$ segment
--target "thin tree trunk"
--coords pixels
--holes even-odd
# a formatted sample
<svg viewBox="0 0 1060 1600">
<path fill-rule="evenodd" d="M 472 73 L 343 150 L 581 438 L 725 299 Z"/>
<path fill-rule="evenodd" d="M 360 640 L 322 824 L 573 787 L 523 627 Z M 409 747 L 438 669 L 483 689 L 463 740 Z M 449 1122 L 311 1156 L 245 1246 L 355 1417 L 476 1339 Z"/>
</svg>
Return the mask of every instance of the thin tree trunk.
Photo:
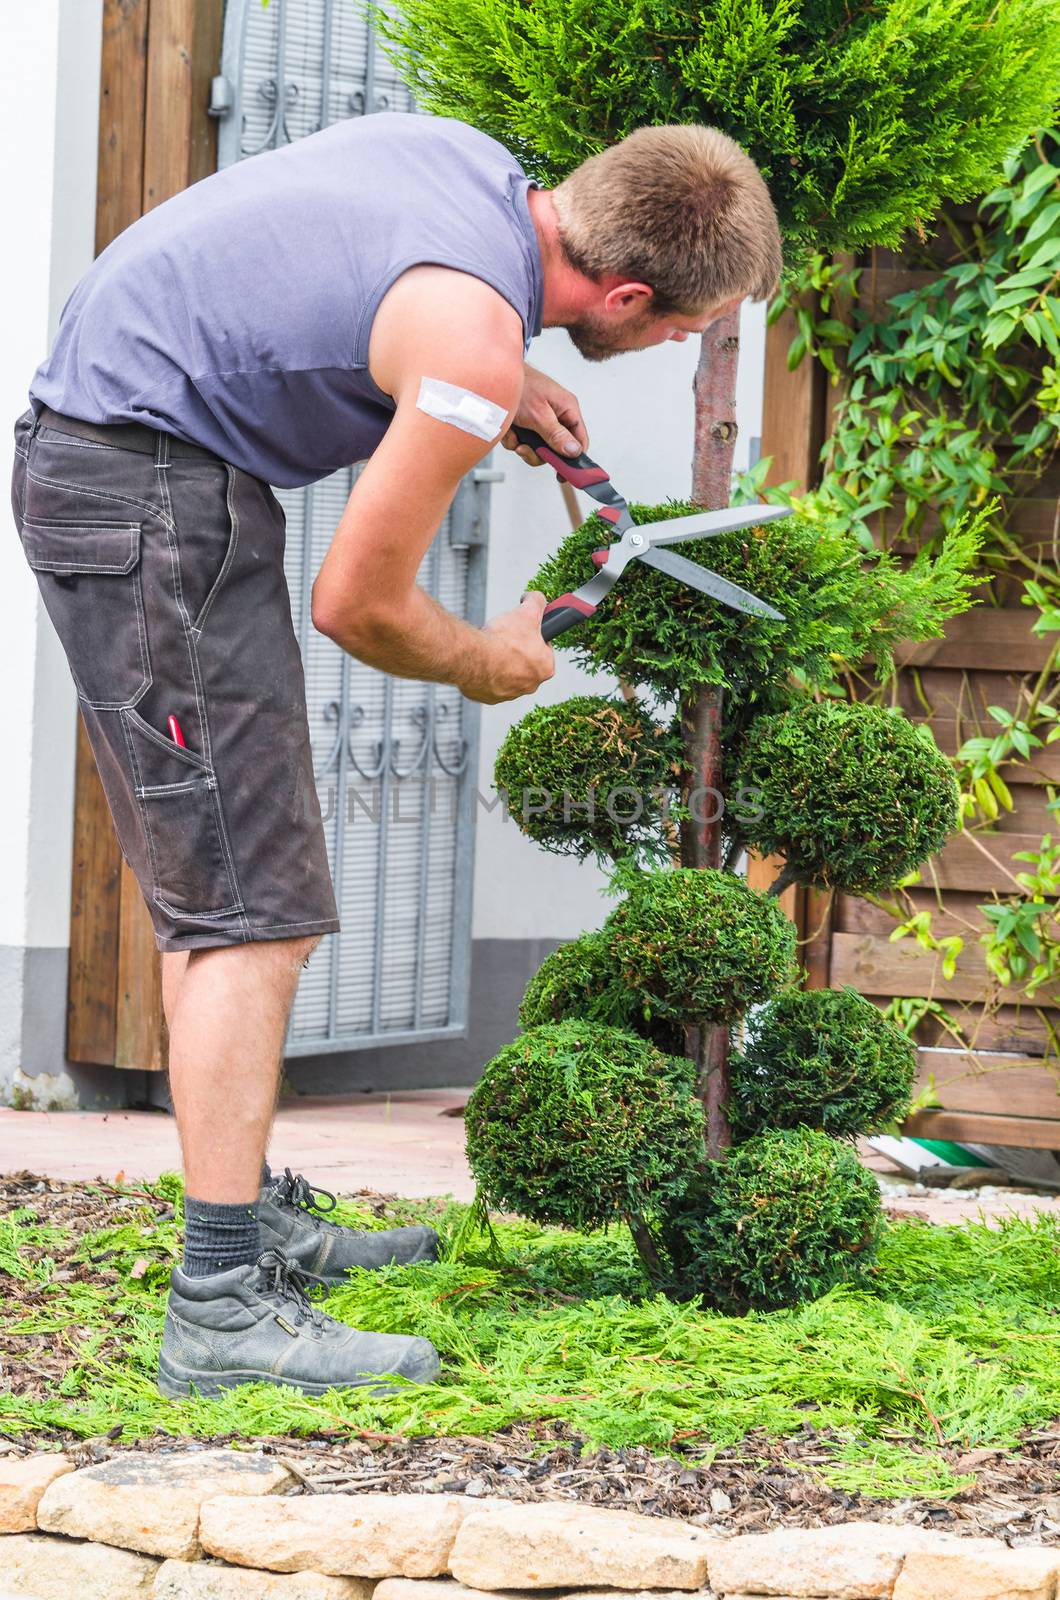
<svg viewBox="0 0 1060 1600">
<path fill-rule="evenodd" d="M 630 1216 L 626 1219 L 646 1275 L 653 1288 L 661 1287 L 666 1277 L 666 1268 L 660 1255 L 653 1236 L 645 1220 L 639 1216 Z"/>
<path fill-rule="evenodd" d="M 700 360 L 694 381 L 695 421 L 692 499 L 707 509 L 721 509 L 730 503 L 732 466 L 737 434 L 735 403 L 739 348 L 739 310 L 716 322 L 703 336 Z"/>
<path fill-rule="evenodd" d="M 707 509 L 720 509 L 730 504 L 732 467 L 737 435 L 735 403 L 739 350 L 739 310 L 716 322 L 703 337 L 701 355 L 694 383 L 695 413 L 692 499 Z M 682 706 L 682 735 L 690 777 L 690 800 L 695 815 L 682 828 L 682 863 L 691 868 L 718 868 L 721 863 L 722 720 L 725 692 L 718 686 L 706 687 Z M 729 1033 L 725 1024 L 686 1028 L 686 1046 L 698 1069 L 699 1092 L 705 1108 L 708 1156 L 716 1159 L 731 1143 L 728 1109 L 730 1094 L 728 1065 Z"/>
</svg>

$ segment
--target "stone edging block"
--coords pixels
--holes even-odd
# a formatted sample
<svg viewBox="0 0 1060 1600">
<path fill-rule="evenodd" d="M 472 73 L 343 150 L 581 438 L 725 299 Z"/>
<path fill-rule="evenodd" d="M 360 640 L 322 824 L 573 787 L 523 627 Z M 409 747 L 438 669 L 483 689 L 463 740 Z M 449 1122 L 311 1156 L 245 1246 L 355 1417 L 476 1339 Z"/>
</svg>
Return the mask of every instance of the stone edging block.
<svg viewBox="0 0 1060 1600">
<path fill-rule="evenodd" d="M 566 1502 L 541 1502 L 530 1505 L 499 1503 L 483 1514 L 473 1512 L 462 1521 L 449 1561 L 450 1572 L 461 1582 L 479 1590 L 610 1587 L 625 1591 L 641 1589 L 699 1590 L 707 1583 L 708 1551 L 714 1542 L 700 1529 L 675 1519 L 657 1518 Z"/>
<path fill-rule="evenodd" d="M 295 1485 L 289 1470 L 263 1454 L 223 1449 L 182 1454 L 131 1452 L 58 1479 L 45 1492 L 36 1511 L 39 1529 L 164 1557 L 193 1560 L 203 1553 L 197 1536 L 202 1501 L 222 1495 L 271 1496 Z"/>
<path fill-rule="evenodd" d="M 718 1539 L 687 1522 L 562 1501 L 526 1503 L 439 1494 L 284 1494 L 296 1481 L 281 1462 L 257 1453 L 215 1450 L 172 1454 L 131 1453 L 77 1472 L 58 1454 L 0 1463 L 0 1552 L 0 1600 L 472 1600 L 529 1600 L 528 1592 L 550 1590 L 572 1600 L 707 1600 L 1060 1600 L 1060 1549 L 959 1537 L 909 1526 L 859 1522 Z M 1 1530 L 34 1515 L 45 1532 Z"/>
<path fill-rule="evenodd" d="M 201 1510 L 200 1537 L 204 1550 L 233 1564 L 282 1572 L 315 1570 L 329 1575 L 380 1578 L 396 1576 L 427 1578 L 445 1574 L 458 1528 L 465 1517 L 482 1504 L 458 1496 L 366 1494 L 316 1495 L 287 1499 L 223 1497 L 206 1501 Z"/>
<path fill-rule="evenodd" d="M 37 1511 L 41 1498 L 50 1485 L 60 1477 L 74 1472 L 74 1465 L 61 1453 L 45 1452 L 22 1458 L 0 1458 L 0 1534 L 29 1532 L 37 1529 Z"/>
<path fill-rule="evenodd" d="M 159 1562 L 143 1555 L 102 1544 L 77 1542 L 38 1533 L 0 1537 L 0 1598 L 17 1597 L 33 1600 L 153 1600 L 153 1590 Z"/>
</svg>

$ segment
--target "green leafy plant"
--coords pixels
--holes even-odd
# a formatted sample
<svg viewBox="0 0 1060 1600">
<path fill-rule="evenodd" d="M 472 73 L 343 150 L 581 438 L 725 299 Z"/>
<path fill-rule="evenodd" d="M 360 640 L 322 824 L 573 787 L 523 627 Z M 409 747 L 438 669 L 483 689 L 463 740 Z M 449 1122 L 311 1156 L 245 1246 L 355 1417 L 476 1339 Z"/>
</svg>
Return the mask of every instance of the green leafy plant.
<svg viewBox="0 0 1060 1600">
<path fill-rule="evenodd" d="M 666 1054 L 683 1054 L 684 1047 L 683 1031 L 678 1023 L 651 1014 L 650 1002 L 638 988 L 625 981 L 606 933 L 595 930 L 559 947 L 547 957 L 527 986 L 519 1011 L 519 1020 L 524 1029 L 565 1020 L 580 1020 L 620 1027 L 646 1038 Z"/>
<path fill-rule="evenodd" d="M 886 675 L 897 641 L 938 637 L 950 616 L 967 609 L 980 530 L 975 522 L 956 527 L 934 557 L 925 557 L 908 570 L 886 553 L 866 554 L 838 518 L 799 516 L 682 546 L 684 554 L 766 599 L 784 614 L 784 621 L 756 618 L 729 609 L 654 570 L 633 563 L 591 619 L 556 640 L 586 671 L 612 674 L 651 689 L 662 702 L 687 696 L 705 683 L 727 686 L 731 721 L 786 702 L 791 675 L 810 685 L 834 685 L 844 664 L 856 665 L 869 656 Z M 570 534 L 528 585 L 552 596 L 574 589 L 592 572 L 591 552 L 610 540 L 610 530 L 595 514 Z M 690 502 L 630 507 L 639 524 L 695 511 Z"/>
<path fill-rule="evenodd" d="M 495 782 L 506 795 L 509 812 L 527 836 L 558 853 L 618 860 L 628 856 L 664 857 L 668 854 L 662 820 L 673 813 L 671 795 L 681 772 L 680 737 L 670 728 L 657 725 L 635 702 L 580 695 L 555 705 L 536 707 L 508 731 L 495 763 Z"/>
<path fill-rule="evenodd" d="M 880 1194 L 875 1179 L 861 1167 L 850 1148 L 820 1132 L 804 1129 L 765 1132 L 738 1145 L 724 1161 L 713 1163 L 682 1205 L 668 1215 L 662 1236 L 674 1270 L 671 1292 L 681 1298 L 701 1297 L 704 1303 L 726 1311 L 768 1310 L 819 1297 L 845 1279 L 864 1272 L 874 1260 L 881 1232 Z"/>
<path fill-rule="evenodd" d="M 867 999 L 849 987 L 839 990 L 788 990 L 779 995 L 755 1016 L 750 1038 L 732 1060 L 734 1128 L 739 1139 L 777 1128 L 811 1127 L 841 1138 L 875 1131 L 906 1114 L 916 1070 L 916 1051 L 910 1040 Z"/>
<path fill-rule="evenodd" d="M 739 141 L 761 165 L 789 241 L 824 250 L 897 242 L 904 229 L 931 218 L 942 199 L 968 198 L 1052 111 L 1060 72 L 1060 14 L 1053 0 L 1010 0 L 1001 8 L 982 0 L 895 0 L 858 10 L 800 0 L 766 8 L 751 0 L 719 0 L 697 8 L 642 0 L 535 0 L 407 0 L 397 13 L 375 5 L 371 15 L 424 108 L 471 122 L 515 150 L 536 175 L 552 183 L 585 158 L 643 124 L 694 121 L 719 127 Z"/>
<path fill-rule="evenodd" d="M 816 254 L 770 311 L 776 318 L 788 303 L 795 308 L 799 328 L 789 354 L 790 366 L 811 355 L 845 383 L 834 408 L 831 432 L 822 450 L 823 479 L 808 501 L 824 515 L 841 516 L 866 549 L 914 540 L 930 546 L 934 520 L 945 530 L 983 509 L 986 563 L 1007 563 L 1033 581 L 1044 581 L 1035 561 L 1005 526 L 1021 495 L 1034 492 L 1034 484 L 1060 445 L 1060 391 L 1056 366 L 1060 345 L 1060 142 L 1052 131 L 1041 135 L 1005 164 L 1003 181 L 980 201 L 973 225 L 944 210 L 938 224 L 953 238 L 952 264 L 943 268 L 911 251 L 910 265 L 936 269 L 929 280 L 878 305 L 856 292 L 872 280 Z M 771 463 L 765 459 L 743 483 L 747 493 L 760 487 Z"/>
<path fill-rule="evenodd" d="M 682 1193 L 703 1154 L 703 1116 L 696 1096 L 693 1064 L 682 1058 L 665 1057 L 646 1040 L 597 1023 L 566 1022 L 532 1028 L 493 1057 L 470 1098 L 465 1113 L 469 1162 L 487 1202 L 529 1217 L 577 1227 L 598 1227 L 617 1220 L 639 1222 Z"/>
<path fill-rule="evenodd" d="M 981 939 L 988 968 L 1005 988 L 1016 982 L 1031 999 L 1039 989 L 1060 979 L 1060 841 L 1046 833 L 1038 850 L 1015 852 L 1014 860 L 1026 863 L 1029 869 L 1015 873 L 1021 893 L 979 907 L 989 926 Z M 1060 816 L 1060 798 L 1051 790 L 1047 808 L 1054 817 Z"/>
<path fill-rule="evenodd" d="M 958 789 L 952 767 L 928 734 L 906 720 L 871 704 L 809 701 L 775 716 L 755 719 L 734 761 L 733 782 L 756 793 L 761 816 L 739 825 L 743 839 L 765 854 L 784 852 L 788 862 L 778 886 L 789 880 L 840 888 L 857 894 L 891 888 L 935 852 L 958 826 Z"/>
<path fill-rule="evenodd" d="M 1060 736 L 1060 584 L 1054 550 L 1019 533 L 1024 501 L 1041 495 L 1042 478 L 1055 469 L 1060 442 L 1060 140 L 1055 129 L 1041 133 L 1005 164 L 1002 181 L 980 200 L 975 216 L 944 210 L 937 229 L 948 242 L 948 264 L 906 242 L 910 266 L 930 270 L 918 286 L 881 303 L 856 294 L 873 280 L 818 256 L 790 289 L 799 329 L 789 357 L 794 365 L 809 352 L 845 383 L 833 412 L 833 431 L 822 452 L 823 479 L 810 502 L 824 517 L 844 516 L 860 542 L 931 552 L 948 529 L 975 511 L 983 538 L 978 577 L 992 582 L 980 589 L 1002 606 L 1017 600 L 1033 614 L 1032 634 L 1051 643 L 1040 669 L 1019 681 L 1014 705 L 965 706 L 961 721 L 972 730 L 956 754 L 962 823 L 988 857 L 995 850 L 988 833 L 1014 806 L 1013 785 L 1049 779 L 1044 753 Z M 1047 835 L 1013 882 L 1013 892 L 979 908 L 979 920 L 939 902 L 966 924 L 964 932 L 935 933 L 936 913 L 899 895 L 888 907 L 897 919 L 894 933 L 939 956 L 942 978 L 952 978 L 965 945 L 979 941 L 997 987 L 984 998 L 987 1016 L 1000 1005 L 1038 998 L 1060 969 L 1060 930 L 1055 889 L 1050 888 L 1052 839 Z M 926 1013 L 913 997 L 892 1002 L 910 1027 L 917 1016 L 934 1016 L 954 1044 L 968 1044 L 958 1021 L 937 996 Z M 770 463 L 762 462 L 744 485 L 748 492 L 763 481 Z M 887 695 L 887 686 L 860 682 L 859 692 Z M 1047 1035 L 1058 1047 L 1047 1011 L 1038 1011 Z M 933 709 L 912 674 L 925 713 Z"/>
<path fill-rule="evenodd" d="M 742 879 L 725 872 L 681 868 L 649 875 L 609 916 L 605 930 L 624 980 L 647 998 L 653 1012 L 671 1020 L 697 1025 L 707 1022 L 733 1021 L 777 990 L 793 973 L 796 930 L 774 901 L 750 889 Z"/>
<path fill-rule="evenodd" d="M 729 0 L 690 12 L 645 0 L 610 9 L 581 0 L 408 0 L 395 15 L 374 6 L 375 22 L 425 109 L 466 119 L 506 143 L 538 178 L 551 183 L 637 126 L 678 122 L 708 123 L 729 132 L 751 152 L 768 178 L 793 261 L 811 244 L 822 251 L 890 241 L 930 217 L 941 195 L 968 196 L 1000 172 L 1003 161 L 1052 110 L 1060 51 L 1057 0 L 893 0 L 859 10 L 794 0 L 764 10 L 755 0 Z M 559 642 L 591 670 L 615 673 L 680 721 L 682 747 L 680 869 L 634 888 L 603 930 L 627 983 L 646 998 L 643 1016 L 687 1023 L 705 1098 L 712 1155 L 725 1147 L 727 1025 L 785 980 L 792 947 L 759 904 L 740 899 L 723 872 L 723 822 L 696 816 L 696 798 L 729 789 L 732 756 L 747 725 L 808 693 L 840 693 L 843 673 L 869 656 L 886 676 L 896 641 L 931 637 L 969 604 L 969 572 L 988 512 L 976 501 L 935 546 L 908 564 L 859 540 L 856 513 L 813 504 L 785 523 L 720 538 L 687 553 L 778 605 L 784 622 L 734 615 L 652 572 L 631 570 L 593 618 Z M 710 348 L 731 349 L 738 330 L 733 315 L 713 331 L 698 373 L 693 495 L 714 507 L 729 500 L 733 434 L 715 423 L 733 415 L 733 360 L 710 363 Z M 578 586 L 592 572 L 591 552 L 612 537 L 609 525 L 592 517 L 533 580 L 551 597 Z M 870 823 L 866 798 L 860 816 L 870 855 L 863 876 L 878 880 L 894 869 Z M 553 815 L 547 847 L 582 851 L 586 837 Z M 693 508 L 682 503 L 633 509 L 639 522 Z M 900 835 L 911 857 L 929 842 L 929 827 L 911 839 L 903 817 Z M 784 1276 L 788 1291 L 823 1279 L 823 1268 Z M 757 1158 L 743 1145 L 746 1173 Z M 696 892 L 685 875 L 705 879 Z"/>
</svg>

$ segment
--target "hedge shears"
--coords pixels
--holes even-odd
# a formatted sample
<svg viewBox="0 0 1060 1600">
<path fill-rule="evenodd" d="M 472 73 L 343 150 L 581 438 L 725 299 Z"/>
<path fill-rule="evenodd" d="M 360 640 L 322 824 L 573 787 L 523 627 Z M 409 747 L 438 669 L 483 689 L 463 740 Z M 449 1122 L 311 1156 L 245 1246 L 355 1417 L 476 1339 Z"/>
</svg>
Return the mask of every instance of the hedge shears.
<svg viewBox="0 0 1060 1600">
<path fill-rule="evenodd" d="M 594 552 L 592 558 L 597 570 L 594 576 L 574 591 L 558 597 L 546 606 L 542 619 L 542 636 L 549 641 L 592 616 L 631 562 L 637 560 L 731 608 L 757 616 L 783 621 L 783 614 L 764 601 L 699 564 L 660 546 L 696 539 L 702 539 L 791 516 L 791 508 L 757 505 L 734 507 L 635 525 L 625 499 L 616 492 L 606 471 L 586 455 L 563 456 L 530 429 L 518 426 L 513 429 L 520 443 L 529 447 L 556 470 L 557 476 L 585 492 L 598 503 L 599 515 L 611 522 L 620 537 L 608 547 Z"/>
</svg>

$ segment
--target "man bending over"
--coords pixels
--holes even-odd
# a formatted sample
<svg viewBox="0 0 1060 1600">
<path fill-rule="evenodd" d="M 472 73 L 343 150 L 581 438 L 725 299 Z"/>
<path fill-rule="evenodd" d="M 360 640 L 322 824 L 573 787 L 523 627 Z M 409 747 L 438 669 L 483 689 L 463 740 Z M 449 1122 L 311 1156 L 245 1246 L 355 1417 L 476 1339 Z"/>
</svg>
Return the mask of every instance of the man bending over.
<svg viewBox="0 0 1060 1600">
<path fill-rule="evenodd" d="M 536 593 L 479 629 L 452 615 L 416 585 L 417 570 L 463 476 L 521 423 L 572 455 L 589 443 L 576 398 L 523 360 L 542 327 L 562 327 L 590 361 L 691 336 L 746 298 L 771 294 L 781 265 L 778 229 L 766 188 L 752 161 L 726 136 L 699 126 L 645 128 L 586 162 L 551 192 L 535 187 L 503 146 L 459 121 L 390 113 L 350 120 L 209 177 L 139 219 L 98 258 L 66 305 L 53 351 L 31 381 L 31 409 L 17 421 L 13 500 L 21 539 L 65 651 L 121 848 L 143 890 L 162 955 L 171 1083 L 186 1177 L 186 1253 L 172 1276 L 158 1382 L 171 1397 L 265 1379 L 315 1393 L 395 1375 L 426 1382 L 439 1372 L 428 1340 L 359 1332 L 323 1315 L 306 1297 L 309 1275 L 335 1285 L 348 1270 L 434 1259 L 437 1239 L 425 1226 L 363 1234 L 328 1222 L 304 1178 L 273 1180 L 264 1162 L 287 1023 L 301 967 L 321 936 L 339 927 L 313 779 L 302 669 L 283 572 L 284 516 L 269 486 L 305 486 L 354 462 L 365 462 L 313 587 L 312 623 L 352 655 L 388 673 L 453 685 L 484 704 L 530 695 L 554 672 Z"/>
</svg>

